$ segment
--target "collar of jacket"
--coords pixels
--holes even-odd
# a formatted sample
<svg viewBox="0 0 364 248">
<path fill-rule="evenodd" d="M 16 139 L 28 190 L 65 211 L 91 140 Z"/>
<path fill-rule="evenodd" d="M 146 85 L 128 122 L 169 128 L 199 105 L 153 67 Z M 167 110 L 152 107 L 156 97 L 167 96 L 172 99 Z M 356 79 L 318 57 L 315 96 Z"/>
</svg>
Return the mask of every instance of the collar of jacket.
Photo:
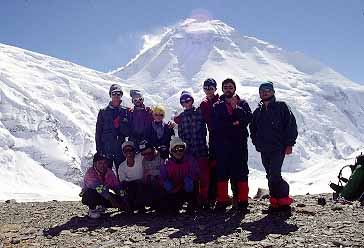
<svg viewBox="0 0 364 248">
<path fill-rule="evenodd" d="M 118 107 L 115 107 L 113 106 L 111 101 L 110 100 L 108 107 L 108 108 L 112 109 L 116 109 L 121 107 L 121 101 Z"/>
<path fill-rule="evenodd" d="M 224 95 L 222 95 L 219 97 L 220 101 L 224 101 L 225 103 L 225 100 L 226 96 Z M 240 99 L 239 95 L 236 94 L 238 98 L 239 103 L 241 101 L 241 97 Z"/>
<path fill-rule="evenodd" d="M 276 102 L 276 100 L 275 95 L 273 95 L 269 102 L 269 104 Z M 261 100 L 258 105 L 259 108 L 260 106 L 260 108 L 264 106 L 264 104 L 263 100 Z"/>
<path fill-rule="evenodd" d="M 133 110 L 136 111 L 146 110 L 146 108 L 144 104 L 140 107 L 138 107 L 134 106 Z"/>
<path fill-rule="evenodd" d="M 196 108 L 194 106 L 190 109 L 186 110 L 183 111 L 187 113 L 194 112 Z"/>
<path fill-rule="evenodd" d="M 219 94 L 215 94 L 213 98 L 211 99 L 209 99 L 206 95 L 205 100 L 207 102 L 212 102 L 213 103 L 217 102 L 220 98 Z"/>
</svg>

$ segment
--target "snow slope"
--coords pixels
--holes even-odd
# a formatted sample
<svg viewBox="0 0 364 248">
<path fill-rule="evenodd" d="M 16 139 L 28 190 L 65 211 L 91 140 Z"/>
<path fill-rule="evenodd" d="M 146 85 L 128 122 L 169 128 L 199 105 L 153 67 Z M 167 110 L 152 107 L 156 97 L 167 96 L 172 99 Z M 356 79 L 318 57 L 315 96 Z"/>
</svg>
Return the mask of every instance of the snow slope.
<svg viewBox="0 0 364 248">
<path fill-rule="evenodd" d="M 239 95 L 247 99 L 252 109 L 257 105 L 259 81 L 265 79 L 275 80 L 277 98 L 288 102 L 296 116 L 300 135 L 293 155 L 286 159 L 284 167 L 285 176 L 291 184 L 291 194 L 329 192 L 328 181 L 335 178 L 340 166 L 353 162 L 353 157 L 363 148 L 364 122 L 363 86 L 355 84 L 330 68 L 299 53 L 289 53 L 278 47 L 251 37 L 242 36 L 231 27 L 217 20 L 203 21 L 189 19 L 165 30 L 161 36 L 153 37 L 153 46 L 147 47 L 125 66 L 108 75 L 69 62 L 10 46 L 0 44 L 0 189 L 0 200 L 13 199 L 24 201 L 37 200 L 77 200 L 82 174 L 88 166 L 95 150 L 94 135 L 97 112 L 108 103 L 108 88 L 113 83 L 120 83 L 125 91 L 123 99 L 125 104 L 130 106 L 129 89 L 134 88 L 143 89 L 147 105 L 162 103 L 167 106 L 169 119 L 173 110 L 181 110 L 178 99 L 182 89 L 190 89 L 194 94 L 196 103 L 200 102 L 203 96 L 201 85 L 204 78 L 213 77 L 219 82 L 228 77 L 232 77 L 237 82 Z M 253 195 L 258 186 L 267 186 L 258 153 L 249 143 L 250 188 Z"/>
</svg>

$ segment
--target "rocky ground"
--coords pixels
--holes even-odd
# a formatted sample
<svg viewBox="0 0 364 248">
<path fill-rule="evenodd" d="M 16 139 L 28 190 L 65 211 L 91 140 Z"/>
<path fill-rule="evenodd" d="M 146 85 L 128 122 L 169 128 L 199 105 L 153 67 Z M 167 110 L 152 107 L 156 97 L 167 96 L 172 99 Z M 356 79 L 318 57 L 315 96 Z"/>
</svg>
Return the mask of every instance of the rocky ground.
<svg viewBox="0 0 364 248">
<path fill-rule="evenodd" d="M 296 196 L 292 213 L 266 214 L 261 211 L 267 208 L 268 204 L 267 200 L 251 200 L 250 213 L 244 216 L 233 211 L 229 211 L 225 214 L 216 214 L 205 212 L 194 215 L 181 214 L 176 216 L 164 216 L 153 213 L 127 215 L 119 212 L 111 208 L 103 218 L 95 220 L 89 219 L 86 215 L 86 208 L 77 202 L 15 203 L 17 202 L 0 203 L 0 247 L 136 247 L 196 247 L 200 246 L 217 247 L 358 247 L 364 247 L 364 208 L 355 203 L 351 205 L 340 205 L 332 203 L 329 195 L 308 195 L 306 196 Z M 318 197 L 325 197 L 328 203 L 324 206 L 318 205 Z"/>
</svg>

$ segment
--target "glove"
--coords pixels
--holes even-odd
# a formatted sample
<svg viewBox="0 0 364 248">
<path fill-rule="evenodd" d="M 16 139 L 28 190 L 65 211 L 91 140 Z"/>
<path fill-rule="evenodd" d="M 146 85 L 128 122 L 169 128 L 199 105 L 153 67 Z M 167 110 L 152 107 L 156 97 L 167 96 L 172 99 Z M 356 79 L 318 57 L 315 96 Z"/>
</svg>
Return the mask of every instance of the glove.
<svg viewBox="0 0 364 248">
<path fill-rule="evenodd" d="M 166 191 L 166 192 L 170 193 L 173 189 L 173 185 L 171 181 L 170 180 L 166 180 L 163 185 L 163 186 Z"/>
<path fill-rule="evenodd" d="M 185 191 L 189 193 L 192 192 L 193 192 L 193 179 L 189 176 L 188 176 L 184 178 L 184 187 Z"/>
</svg>

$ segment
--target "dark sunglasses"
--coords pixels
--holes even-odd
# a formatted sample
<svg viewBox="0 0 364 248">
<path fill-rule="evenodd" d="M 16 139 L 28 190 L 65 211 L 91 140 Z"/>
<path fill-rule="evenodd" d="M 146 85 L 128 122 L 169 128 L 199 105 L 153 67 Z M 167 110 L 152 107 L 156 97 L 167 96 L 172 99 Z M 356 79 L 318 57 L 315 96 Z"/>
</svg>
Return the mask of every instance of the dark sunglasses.
<svg viewBox="0 0 364 248">
<path fill-rule="evenodd" d="M 142 157 L 143 156 L 147 156 L 152 154 L 154 152 L 151 150 L 147 152 L 141 152 Z"/>
<path fill-rule="evenodd" d="M 190 98 L 183 100 L 180 101 L 181 104 L 190 102 L 193 100 Z"/>
<path fill-rule="evenodd" d="M 121 92 L 112 92 L 112 94 L 110 95 L 115 96 L 121 96 Z"/>
<path fill-rule="evenodd" d="M 122 151 L 125 153 L 130 152 L 134 152 L 134 149 L 132 148 L 126 148 Z"/>
<path fill-rule="evenodd" d="M 143 101 L 144 100 L 141 96 L 140 98 L 133 98 L 133 102 Z"/>
<path fill-rule="evenodd" d="M 225 86 L 224 85 L 223 90 L 234 90 L 234 87 L 232 86 Z"/>
<path fill-rule="evenodd" d="M 206 90 L 215 90 L 215 87 L 211 86 L 204 86 L 203 89 Z"/>
<path fill-rule="evenodd" d="M 184 152 L 185 151 L 185 147 L 183 146 L 176 146 L 176 147 L 172 149 L 173 154 L 174 153 L 179 152 Z"/>
<path fill-rule="evenodd" d="M 156 114 L 155 112 L 154 116 L 160 117 L 164 117 L 164 114 Z"/>
<path fill-rule="evenodd" d="M 270 93 L 274 92 L 270 89 L 263 89 L 259 90 L 259 93 Z"/>
</svg>

